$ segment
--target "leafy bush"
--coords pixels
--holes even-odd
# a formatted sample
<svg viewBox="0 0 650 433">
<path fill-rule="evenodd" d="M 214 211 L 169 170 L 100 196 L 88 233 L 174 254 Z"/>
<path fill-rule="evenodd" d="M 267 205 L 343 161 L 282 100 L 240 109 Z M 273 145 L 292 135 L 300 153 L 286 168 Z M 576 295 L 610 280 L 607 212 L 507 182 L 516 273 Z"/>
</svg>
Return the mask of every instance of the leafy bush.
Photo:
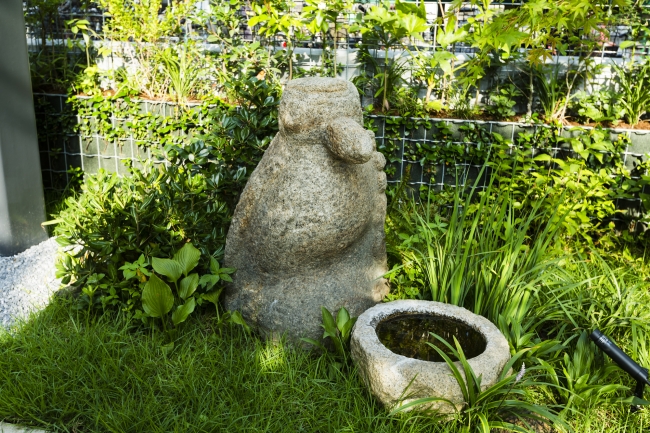
<svg viewBox="0 0 650 433">
<path fill-rule="evenodd" d="M 500 119 L 508 119 L 516 114 L 515 110 L 513 109 L 517 102 L 516 99 L 522 95 L 522 92 L 518 90 L 514 84 L 509 84 L 498 89 L 496 89 L 490 93 L 489 98 L 491 104 L 487 106 L 486 111 Z"/>
<path fill-rule="evenodd" d="M 597 123 L 606 122 L 615 122 L 623 118 L 625 114 L 625 110 L 620 103 L 618 94 L 612 91 L 603 89 L 590 93 L 582 91 L 577 92 L 573 97 L 575 102 L 573 107 L 577 114 L 580 121 L 592 121 Z"/>
<path fill-rule="evenodd" d="M 435 123 L 425 119 L 386 117 L 383 132 L 384 137 L 378 148 L 390 163 L 405 160 L 420 163 L 425 181 L 440 176 L 441 164 L 444 164 L 445 183 L 469 187 L 477 177 L 478 167 L 486 166 L 478 182 L 482 188 L 489 178 L 494 178 L 490 194 L 496 199 L 505 193 L 511 194 L 512 205 L 519 213 L 537 207 L 551 215 L 562 215 L 563 236 L 570 238 L 583 238 L 588 242 L 613 243 L 614 239 L 610 224 L 615 217 L 618 221 L 621 229 L 630 218 L 618 205 L 624 200 L 641 199 L 645 204 L 650 197 L 643 194 L 645 184 L 650 180 L 645 174 L 650 163 L 642 161 L 634 161 L 634 168 L 630 169 L 630 156 L 625 162 L 623 153 L 631 141 L 624 133 L 614 136 L 601 128 L 589 129 L 574 128 L 569 131 L 550 127 L 537 127 L 531 132 L 519 133 L 514 142 L 476 123 L 461 124 L 454 134 L 446 122 Z M 402 137 L 407 137 L 420 128 L 427 130 L 427 140 L 404 140 L 404 153 L 401 153 Z M 427 187 L 420 187 L 420 197 L 429 195 Z M 405 164 L 402 176 L 408 182 L 407 169 L 409 164 Z M 397 166 L 389 164 L 387 170 L 392 174 Z M 433 200 L 438 200 L 440 195 L 432 192 Z M 447 205 L 453 198 L 447 197 Z"/>
<path fill-rule="evenodd" d="M 142 257 L 168 257 L 188 241 L 195 243 L 204 255 L 200 268 L 208 270 L 211 255 L 218 256 L 222 252 L 229 215 L 228 207 L 219 196 L 219 178 L 193 173 L 185 166 L 148 166 L 143 170 L 132 170 L 132 176 L 123 178 L 101 171 L 95 176 L 88 176 L 79 195 L 66 199 L 66 208 L 59 215 L 55 231 L 59 244 L 65 248 L 58 266 L 57 276 L 62 277 L 62 282 L 78 288 L 89 284 L 99 288 L 96 297 L 82 296 L 79 300 L 107 307 L 113 306 L 130 310 L 139 308 L 141 289 L 137 281 L 121 279 L 118 270 L 126 264 L 136 262 Z"/>
<path fill-rule="evenodd" d="M 216 260 L 221 255 L 230 218 L 250 172 L 257 165 L 277 128 L 277 108 L 280 90 L 278 86 L 255 77 L 232 82 L 233 93 L 247 103 L 238 108 L 218 106 L 211 115 L 212 123 L 207 128 L 211 133 L 188 142 L 181 140 L 170 140 L 162 151 L 153 149 L 154 154 L 159 153 L 159 164 L 147 163 L 143 169 L 130 168 L 131 176 L 122 178 L 102 171 L 94 176 L 88 176 L 79 194 L 66 200 L 64 209 L 56 220 L 55 233 L 65 252 L 58 266 L 58 274 L 64 282 L 82 290 L 81 305 L 140 310 L 144 286 L 163 288 L 166 283 L 153 275 L 146 274 L 148 264 L 170 257 L 190 242 L 200 251 L 197 272 L 210 274 L 220 269 Z M 154 270 L 174 284 L 176 280 L 154 266 Z M 187 304 L 191 299 L 181 296 L 187 311 L 192 310 Z M 125 272 L 125 280 L 119 274 L 119 269 Z"/>
<path fill-rule="evenodd" d="M 214 184 L 218 186 L 221 196 L 226 202 L 232 212 L 249 176 L 257 165 L 278 129 L 277 109 L 280 99 L 281 89 L 277 83 L 251 76 L 245 79 L 230 81 L 227 85 L 241 106 L 236 107 L 218 106 L 210 115 L 210 123 L 207 127 L 208 133 L 193 139 L 189 145 L 172 143 L 164 147 L 165 157 L 172 165 L 184 164 L 192 173 L 212 179 Z"/>
</svg>

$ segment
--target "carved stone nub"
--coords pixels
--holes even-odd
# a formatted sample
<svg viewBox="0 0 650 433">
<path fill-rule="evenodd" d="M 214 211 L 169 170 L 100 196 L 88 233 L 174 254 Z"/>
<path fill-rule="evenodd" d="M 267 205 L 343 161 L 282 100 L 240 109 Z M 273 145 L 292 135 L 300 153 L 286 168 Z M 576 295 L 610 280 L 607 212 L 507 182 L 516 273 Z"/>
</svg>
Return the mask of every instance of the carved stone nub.
<svg viewBox="0 0 650 433">
<path fill-rule="evenodd" d="M 374 133 L 364 129 L 358 91 L 349 81 L 327 78 L 303 78 L 287 83 L 279 109 L 279 131 L 246 185 L 234 214 L 226 242 L 225 259 L 226 266 L 238 268 L 233 281 L 227 288 L 224 299 L 226 308 L 239 310 L 248 322 L 267 334 L 280 335 L 286 332 L 290 339 L 296 341 L 301 337 L 319 339 L 322 335 L 320 306 L 333 311 L 345 306 L 353 317 L 382 300 L 389 289 L 382 276 L 387 270 L 384 236 L 384 223 L 386 210 L 384 157 L 375 150 Z"/>
</svg>

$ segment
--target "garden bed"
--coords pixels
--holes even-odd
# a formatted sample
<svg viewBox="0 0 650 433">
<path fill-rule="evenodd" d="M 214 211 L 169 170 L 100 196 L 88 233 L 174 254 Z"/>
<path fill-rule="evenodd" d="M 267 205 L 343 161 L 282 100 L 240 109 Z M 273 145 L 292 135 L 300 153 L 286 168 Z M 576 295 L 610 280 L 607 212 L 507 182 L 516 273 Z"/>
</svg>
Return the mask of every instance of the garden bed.
<svg viewBox="0 0 650 433">
<path fill-rule="evenodd" d="M 585 15 L 584 4 L 570 0 L 549 6 L 532 0 L 523 7 L 488 4 L 382 4 L 350 10 L 343 2 L 311 2 L 299 11 L 281 2 L 212 2 L 210 11 L 195 14 L 195 2 L 179 0 L 163 11 L 159 2 L 100 1 L 112 18 L 98 22 L 97 15 L 69 16 L 64 29 L 52 30 L 66 5 L 54 1 L 27 9 L 29 28 L 42 34 L 42 46 L 31 44 L 33 88 L 62 89 L 88 97 L 36 94 L 42 168 L 47 189 L 61 193 L 50 224 L 62 248 L 56 274 L 69 288 L 43 311 L 0 337 L 0 419 L 60 431 L 166 431 L 461 432 L 530 431 L 542 426 L 563 432 L 645 432 L 650 424 L 647 408 L 630 415 L 630 405 L 648 403 L 631 397 L 632 380 L 589 341 L 588 334 L 597 327 L 644 367 L 650 365 L 650 305 L 647 222 L 650 205 L 650 133 L 646 129 L 650 100 L 645 91 L 650 80 L 650 58 L 645 58 L 648 12 L 643 6 L 594 4 Z M 277 109 L 285 80 L 309 75 L 344 76 L 354 82 L 366 106 L 364 126 L 375 131 L 377 148 L 387 158 L 388 200 L 385 234 L 391 291 L 384 300 L 421 299 L 455 304 L 487 318 L 505 335 L 512 359 L 498 384 L 486 390 L 468 369 L 457 382 L 466 390 L 464 408 L 452 417 L 428 413 L 403 413 L 380 407 L 367 391 L 348 355 L 346 338 L 332 312 L 322 314 L 327 335 L 316 346 L 335 339 L 338 352 L 306 352 L 256 336 L 237 311 L 225 311 L 219 297 L 234 270 L 221 266 L 225 239 L 240 192 L 278 130 Z M 620 120 L 640 125 L 635 129 L 564 126 L 567 119 L 601 123 Z M 612 42 L 622 59 L 605 59 L 603 49 Z M 184 279 L 160 265 L 173 262 L 183 267 Z M 534 123 L 504 121 L 527 111 Z M 453 119 L 439 112 L 478 120 Z M 150 296 L 154 287 L 166 296 Z"/>
</svg>

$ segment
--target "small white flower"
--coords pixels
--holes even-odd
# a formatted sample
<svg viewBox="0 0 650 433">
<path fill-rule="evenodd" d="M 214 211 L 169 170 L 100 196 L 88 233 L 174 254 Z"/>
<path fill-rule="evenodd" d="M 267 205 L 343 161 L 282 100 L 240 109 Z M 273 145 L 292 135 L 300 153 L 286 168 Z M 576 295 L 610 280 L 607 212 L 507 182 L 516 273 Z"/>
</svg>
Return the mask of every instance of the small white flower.
<svg viewBox="0 0 650 433">
<path fill-rule="evenodd" d="M 320 2 L 318 5 L 318 9 L 321 10 L 326 10 L 327 6 L 325 2 Z"/>
<path fill-rule="evenodd" d="M 523 377 L 525 373 L 525 363 L 522 363 L 521 369 L 520 370 L 516 377 L 515 383 L 519 382 Z"/>
</svg>

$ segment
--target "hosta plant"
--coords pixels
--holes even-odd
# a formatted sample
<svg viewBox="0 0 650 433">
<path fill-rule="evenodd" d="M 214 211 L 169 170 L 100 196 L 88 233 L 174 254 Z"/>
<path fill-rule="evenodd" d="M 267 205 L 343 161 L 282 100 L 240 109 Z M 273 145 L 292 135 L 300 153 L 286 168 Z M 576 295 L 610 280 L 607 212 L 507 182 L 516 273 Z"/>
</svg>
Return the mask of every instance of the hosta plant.
<svg viewBox="0 0 650 433">
<path fill-rule="evenodd" d="M 142 255 L 135 263 L 127 263 L 119 269 L 123 271 L 125 279 L 136 279 L 142 289 L 141 300 L 142 310 L 136 310 L 136 315 L 147 317 L 160 318 L 165 328 L 168 320 L 168 315 L 171 311 L 171 320 L 175 327 L 185 321 L 194 310 L 205 301 L 213 303 L 218 309 L 218 302 L 222 287 L 216 285 L 221 281 L 232 281 L 230 276 L 235 270 L 231 268 L 221 268 L 218 262 L 214 257 L 210 257 L 209 273 L 200 276 L 196 269 L 202 253 L 190 243 L 187 243 L 175 253 L 171 259 L 152 257 L 151 262 L 152 272 L 147 269 L 149 264 Z M 168 282 L 172 284 L 175 290 L 173 292 Z"/>
</svg>

